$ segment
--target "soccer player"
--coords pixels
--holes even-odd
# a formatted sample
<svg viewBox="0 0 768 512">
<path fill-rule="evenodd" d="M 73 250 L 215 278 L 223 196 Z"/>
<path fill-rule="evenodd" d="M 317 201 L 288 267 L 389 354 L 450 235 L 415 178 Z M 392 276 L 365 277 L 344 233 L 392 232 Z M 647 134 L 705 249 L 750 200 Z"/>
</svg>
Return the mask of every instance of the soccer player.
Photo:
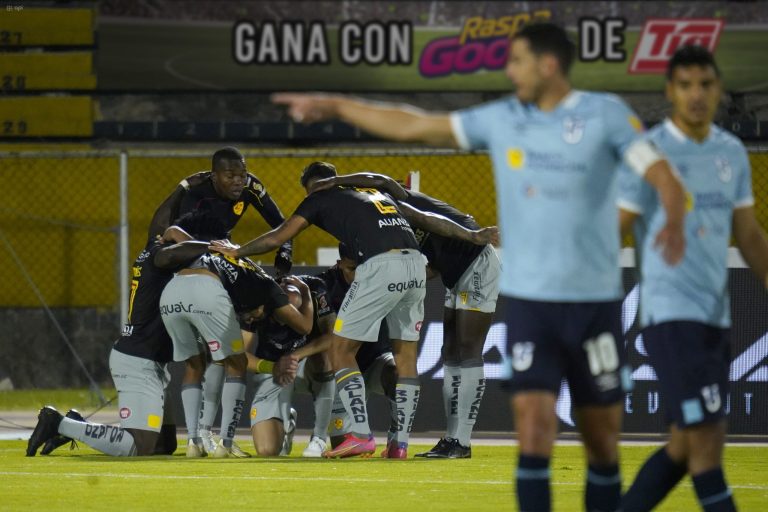
<svg viewBox="0 0 768 512">
<path fill-rule="evenodd" d="M 221 438 L 212 455 L 221 458 L 242 456 L 232 449 L 233 438 L 243 410 L 247 361 L 239 320 L 271 315 L 299 332 L 309 333 L 312 326 L 313 308 L 307 285 L 296 279 L 288 279 L 302 291 L 303 304 L 299 310 L 290 305 L 285 294 L 277 283 L 251 260 L 226 257 L 215 254 L 204 254 L 174 276 L 163 290 L 160 307 L 162 319 L 174 345 L 174 360 L 187 362 L 181 390 L 182 400 L 188 432 L 187 457 L 201 457 L 207 454 L 198 430 L 199 413 L 202 396 L 202 382 L 207 352 L 214 361 L 223 361 L 226 377 L 222 391 L 223 425 Z M 202 338 L 205 346 L 198 345 L 197 334 Z"/>
<path fill-rule="evenodd" d="M 149 232 L 150 238 L 163 233 L 169 222 L 188 212 L 200 209 L 210 210 L 224 222 L 228 233 L 234 228 L 251 204 L 271 227 L 276 227 L 285 220 L 283 215 L 261 181 L 254 175 L 248 172 L 244 156 L 235 147 L 223 147 L 213 154 L 210 171 L 205 171 L 186 177 L 157 209 L 151 222 Z M 221 363 L 212 363 L 206 369 L 203 386 L 203 398 L 200 422 L 200 434 L 208 451 L 215 450 L 215 441 L 211 432 L 219 407 L 224 379 L 224 369 Z M 291 269 L 292 243 L 288 241 L 276 252 L 274 265 L 278 275 L 287 274 Z M 240 451 L 235 443 L 232 450 Z"/>
<path fill-rule="evenodd" d="M 353 419 L 352 436 L 339 446 L 326 452 L 327 458 L 371 454 L 376 448 L 370 429 L 364 400 L 365 386 L 354 356 L 362 343 L 377 341 L 381 320 L 387 319 L 398 368 L 398 417 L 402 423 L 400 431 L 405 439 L 410 431 L 417 406 L 420 387 L 416 368 L 417 346 L 423 315 L 423 302 L 425 294 L 425 259 L 418 251 L 418 245 L 408 221 L 448 235 L 484 244 L 496 236 L 495 228 L 470 231 L 443 217 L 424 213 L 406 205 L 399 208 L 391 197 L 374 189 L 336 187 L 309 195 L 282 225 L 235 250 L 222 248 L 227 255 L 238 256 L 268 252 L 313 224 L 325 230 L 349 246 L 357 257 L 356 277 L 337 316 L 330 355 L 341 400 Z M 305 168 L 301 177 L 301 184 L 308 192 L 316 180 L 336 176 L 336 168 L 327 162 L 313 162 Z M 406 449 L 408 440 L 402 440 L 402 448 Z"/>
<path fill-rule="evenodd" d="M 308 335 L 301 334 L 271 317 L 261 320 L 249 328 L 258 332 L 258 343 L 253 357 L 249 356 L 248 369 L 259 373 L 254 376 L 255 392 L 251 408 L 251 429 L 255 448 L 260 456 L 290 455 L 293 433 L 295 427 L 295 412 L 291 408 L 291 400 L 294 392 L 310 393 L 313 398 L 315 417 L 314 429 L 308 445 L 302 454 L 305 457 L 320 457 L 326 448 L 325 438 L 329 422 L 335 389 L 333 374 L 324 354 L 330 346 L 335 315 L 328 304 L 325 285 L 321 279 L 311 276 L 297 276 L 309 286 L 314 307 L 315 314 L 312 332 Z M 296 287 L 283 283 L 282 287 L 292 305 L 300 310 L 303 298 Z M 290 366 L 293 362 L 298 363 L 295 369 Z"/>
<path fill-rule="evenodd" d="M 172 360 L 173 346 L 160 317 L 160 299 L 163 289 L 173 276 L 174 265 L 188 262 L 188 258 L 207 252 L 206 244 L 183 248 L 182 244 L 170 245 L 165 242 L 189 240 L 194 236 L 204 239 L 220 238 L 226 236 L 224 225 L 208 212 L 193 212 L 184 216 L 166 231 L 162 239 L 149 241 L 134 263 L 128 319 L 110 354 L 110 369 L 118 395 L 120 427 L 85 422 L 81 416 L 71 411 L 64 417 L 49 405 L 40 411 L 38 423 L 28 442 L 27 456 L 34 456 L 38 448 L 44 443 L 43 455 L 72 439 L 78 440 L 106 454 L 117 456 L 162 454 L 173 454 L 176 448 L 175 428 L 165 430 L 164 409 L 167 404 L 166 390 L 169 379 L 167 364 Z M 161 443 L 162 449 L 156 450 Z"/>
<path fill-rule="evenodd" d="M 768 242 L 755 217 L 748 155 L 743 145 L 736 137 L 713 124 L 722 89 L 719 68 L 709 51 L 699 46 L 686 46 L 677 50 L 667 65 L 666 94 L 672 105 L 671 116 L 648 132 L 646 138 L 666 154 L 681 176 L 692 197 L 692 208 L 686 218 L 685 226 L 688 248 L 680 265 L 671 267 L 652 250 L 653 236 L 664 222 L 664 214 L 654 193 L 643 183 L 628 176 L 622 182 L 619 205 L 622 231 L 627 232 L 635 225 L 640 265 L 640 321 L 645 346 L 663 390 L 666 420 L 671 424 L 669 441 L 645 462 L 623 500 L 623 511 L 645 511 L 654 509 L 687 473 L 691 476 L 700 505 L 706 511 L 732 511 L 735 505 L 722 470 L 722 456 L 726 432 L 725 403 L 728 390 L 730 307 L 727 262 L 728 247 L 732 237 L 752 270 L 768 287 Z"/>
<path fill-rule="evenodd" d="M 415 233 L 421 251 L 427 258 L 431 274 L 440 276 L 447 290 L 444 307 L 444 336 L 442 353 L 444 362 L 443 399 L 447 423 L 447 433 L 432 449 L 416 456 L 430 458 L 471 458 L 470 439 L 485 389 L 483 358 L 483 347 L 496 308 L 501 270 L 499 259 L 492 245 L 483 246 L 442 236 L 416 228 Z M 322 186 L 347 185 L 385 189 L 398 196 L 398 200 L 423 211 L 442 215 L 469 229 L 480 229 L 473 217 L 444 202 L 422 193 L 403 189 L 388 176 L 366 173 L 329 178 Z"/>
<path fill-rule="evenodd" d="M 622 291 L 618 258 L 620 245 L 616 197 L 616 178 L 622 159 L 656 189 L 666 213 L 666 222 L 655 240 L 669 263 L 679 262 L 684 252 L 683 220 L 685 208 L 685 190 L 657 149 L 637 136 L 642 127 L 636 116 L 617 96 L 574 90 L 567 76 L 576 51 L 563 29 L 550 23 L 529 24 L 511 37 L 506 73 L 516 88 L 515 95 L 454 113 L 431 113 L 416 108 L 363 101 L 342 96 L 287 94 L 275 95 L 274 102 L 287 104 L 295 120 L 310 122 L 338 117 L 382 138 L 489 151 L 495 175 L 504 272 L 499 291 L 504 295 L 511 377 L 511 401 L 520 447 L 516 478 L 518 506 L 522 510 L 550 510 L 549 465 L 558 425 L 554 408 L 562 377 L 568 378 L 588 463 L 586 509 L 617 510 L 621 496 L 617 446 L 622 414 L 621 401 L 630 375 L 625 367 L 620 316 Z"/>
</svg>

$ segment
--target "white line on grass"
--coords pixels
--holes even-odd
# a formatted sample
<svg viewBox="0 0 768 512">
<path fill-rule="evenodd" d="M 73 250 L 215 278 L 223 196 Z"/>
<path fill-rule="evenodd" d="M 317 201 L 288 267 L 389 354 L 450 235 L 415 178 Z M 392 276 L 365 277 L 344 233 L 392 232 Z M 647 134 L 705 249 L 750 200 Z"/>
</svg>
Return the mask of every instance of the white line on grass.
<svg viewBox="0 0 768 512">
<path fill-rule="evenodd" d="M 60 478 L 65 477 L 83 477 L 87 478 L 100 477 L 113 479 L 117 478 L 132 479 L 215 480 L 274 481 L 295 481 L 296 477 L 241 475 L 237 476 L 227 475 L 216 476 L 212 475 L 168 475 L 124 473 L 40 473 L 34 472 L 0 471 L 0 475 L 7 476 L 26 476 Z M 438 480 L 409 480 L 409 484 L 452 485 L 510 485 L 510 480 L 470 480 L 452 481 L 442 479 Z M 361 483 L 385 483 L 389 482 L 400 483 L 401 479 L 367 478 L 350 478 L 346 475 L 336 478 L 312 476 L 313 481 Z M 731 489 L 743 489 L 768 490 L 768 485 L 750 484 L 730 485 Z M 559 486 L 583 486 L 584 482 L 561 482 L 552 480 L 550 485 Z M 691 483 L 683 483 L 683 487 L 692 487 Z"/>
</svg>

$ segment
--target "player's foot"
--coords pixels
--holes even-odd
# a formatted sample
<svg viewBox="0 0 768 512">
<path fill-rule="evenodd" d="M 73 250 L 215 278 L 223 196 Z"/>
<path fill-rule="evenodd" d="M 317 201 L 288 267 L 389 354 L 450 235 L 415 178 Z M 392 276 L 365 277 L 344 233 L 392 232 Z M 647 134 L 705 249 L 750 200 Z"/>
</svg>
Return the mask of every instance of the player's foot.
<svg viewBox="0 0 768 512">
<path fill-rule="evenodd" d="M 46 406 L 40 409 L 38 416 L 38 422 L 29 439 L 26 451 L 26 456 L 34 456 L 41 445 L 58 434 L 58 427 L 64 417 L 53 406 Z"/>
<path fill-rule="evenodd" d="M 295 433 L 297 422 L 297 412 L 294 408 L 290 408 L 289 415 L 289 422 L 285 434 L 283 445 L 279 455 L 284 456 L 290 455 L 292 450 L 293 440 Z"/>
<path fill-rule="evenodd" d="M 204 448 L 207 453 L 214 453 L 217 444 L 215 439 L 211 430 L 204 429 L 200 429 L 198 435 L 202 439 L 202 443 Z"/>
<path fill-rule="evenodd" d="M 202 443 L 196 443 L 191 439 L 189 439 L 186 452 L 186 456 L 189 458 L 198 458 L 207 457 L 208 453 Z"/>
<path fill-rule="evenodd" d="M 55 435 L 55 436 L 46 441 L 39 455 L 47 455 L 63 445 L 71 442 L 70 450 L 77 447 L 77 442 L 68 437 L 60 435 Z M 85 420 L 81 414 L 76 409 L 71 409 L 66 413 L 65 417 L 77 421 L 84 422 Z"/>
<path fill-rule="evenodd" d="M 451 443 L 454 440 L 450 438 L 441 438 L 433 448 L 426 452 L 419 453 L 415 454 L 415 457 L 422 457 L 426 458 L 431 457 L 436 457 L 436 454 L 447 454 L 449 450 Z"/>
<path fill-rule="evenodd" d="M 325 441 L 319 437 L 313 434 L 307 446 L 302 453 L 302 457 L 320 458 L 327 449 L 327 445 Z"/>
<path fill-rule="evenodd" d="M 396 459 L 407 459 L 407 453 L 408 443 L 399 443 L 395 440 L 391 440 L 387 445 L 387 446 L 381 454 L 381 457 L 385 458 Z"/>
<path fill-rule="evenodd" d="M 367 439 L 358 437 L 349 433 L 344 436 L 344 441 L 335 448 L 324 452 L 322 457 L 329 458 L 341 458 L 357 456 L 370 457 L 375 451 L 375 441 L 372 434 L 368 435 Z"/>
<path fill-rule="evenodd" d="M 456 439 L 452 444 L 447 458 L 453 459 L 462 458 L 471 458 L 471 446 L 464 446 Z"/>
<path fill-rule="evenodd" d="M 231 456 L 237 458 L 249 458 L 253 456 L 246 452 L 233 440 L 231 448 Z"/>
</svg>

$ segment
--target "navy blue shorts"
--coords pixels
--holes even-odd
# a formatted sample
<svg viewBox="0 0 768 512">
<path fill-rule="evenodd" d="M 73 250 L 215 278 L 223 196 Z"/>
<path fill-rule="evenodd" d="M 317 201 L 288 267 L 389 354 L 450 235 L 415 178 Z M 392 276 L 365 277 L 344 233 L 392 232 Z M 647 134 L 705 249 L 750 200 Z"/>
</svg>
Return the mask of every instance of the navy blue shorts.
<svg viewBox="0 0 768 512">
<path fill-rule="evenodd" d="M 661 398 L 667 422 L 676 424 L 679 429 L 703 423 L 718 421 L 725 416 L 725 400 L 728 389 L 728 380 L 730 360 L 729 330 L 691 321 L 674 321 L 646 327 L 642 332 L 646 349 L 659 381 L 662 394 Z"/>
<path fill-rule="evenodd" d="M 507 326 L 507 348 L 510 376 L 504 387 L 511 392 L 546 390 L 558 395 L 563 378 L 567 379 L 574 405 L 598 405 L 615 403 L 623 400 L 625 392 L 631 388 L 631 373 L 626 363 L 621 320 L 621 301 L 576 303 L 532 301 L 506 297 L 505 303 L 505 319 Z"/>
</svg>

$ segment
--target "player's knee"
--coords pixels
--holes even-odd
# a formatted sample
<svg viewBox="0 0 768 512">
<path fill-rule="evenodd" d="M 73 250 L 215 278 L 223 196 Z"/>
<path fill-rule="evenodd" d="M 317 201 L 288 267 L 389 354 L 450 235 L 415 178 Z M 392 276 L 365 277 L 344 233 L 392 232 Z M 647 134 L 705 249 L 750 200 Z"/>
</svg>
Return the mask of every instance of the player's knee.
<svg viewBox="0 0 768 512">
<path fill-rule="evenodd" d="M 172 424 L 163 424 L 160 432 L 157 438 L 153 455 L 170 455 L 174 454 L 177 448 L 177 437 L 176 425 Z"/>
<path fill-rule="evenodd" d="M 136 455 L 141 456 L 154 455 L 160 434 L 157 432 L 149 431 L 137 429 L 128 429 L 133 438 L 136 449 Z"/>
</svg>

